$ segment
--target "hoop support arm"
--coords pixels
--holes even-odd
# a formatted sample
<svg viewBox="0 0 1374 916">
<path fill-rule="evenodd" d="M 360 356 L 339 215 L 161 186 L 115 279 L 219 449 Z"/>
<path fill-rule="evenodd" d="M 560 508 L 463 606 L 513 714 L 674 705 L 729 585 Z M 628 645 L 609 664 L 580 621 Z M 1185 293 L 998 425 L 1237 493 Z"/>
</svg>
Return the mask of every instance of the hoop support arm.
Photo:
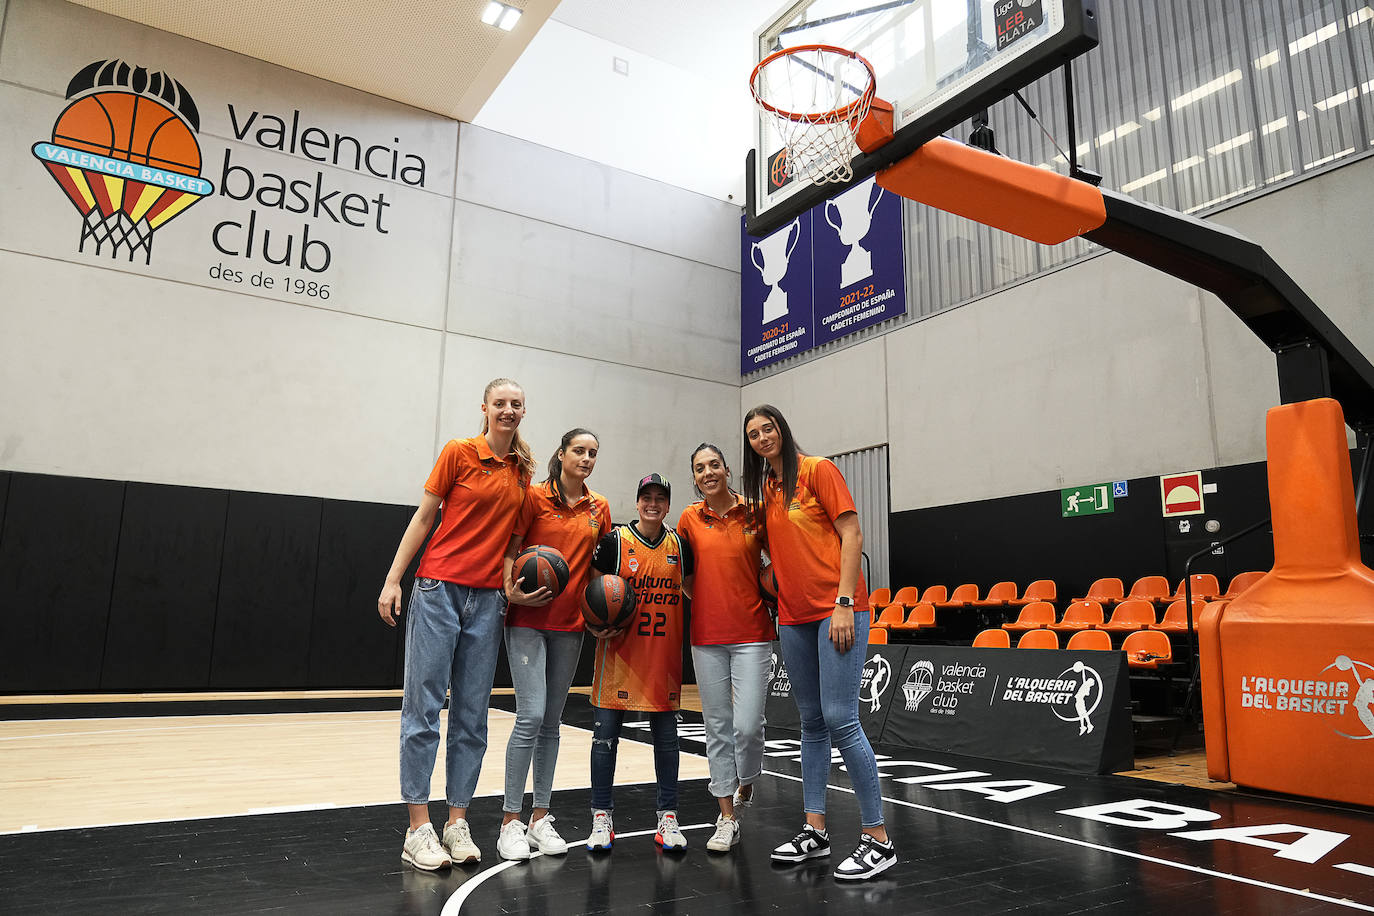
<svg viewBox="0 0 1374 916">
<path fill-rule="evenodd" d="M 910 155 L 877 173 L 877 184 L 894 193 L 1045 245 L 1058 244 L 1101 227 L 1108 219 L 1102 193 L 1095 187 L 1053 172 L 980 150 L 946 138 L 935 137 Z"/>
</svg>

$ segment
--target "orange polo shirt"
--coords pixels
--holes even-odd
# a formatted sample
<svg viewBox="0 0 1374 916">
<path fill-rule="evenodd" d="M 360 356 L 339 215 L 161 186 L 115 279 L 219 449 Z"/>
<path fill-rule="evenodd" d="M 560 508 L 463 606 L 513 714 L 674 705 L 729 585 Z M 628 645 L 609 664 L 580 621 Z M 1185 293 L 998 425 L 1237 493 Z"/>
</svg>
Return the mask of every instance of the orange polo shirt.
<svg viewBox="0 0 1374 916">
<path fill-rule="evenodd" d="M 743 500 L 736 495 L 736 503 L 720 516 L 702 500 L 692 503 L 683 511 L 676 529 L 680 537 L 689 543 L 694 559 L 690 628 L 692 645 L 726 645 L 775 640 L 775 629 L 761 599 L 758 582 L 761 565 L 762 532 Z"/>
<path fill-rule="evenodd" d="M 558 498 L 552 482 L 546 482 L 529 488 L 513 532 L 525 546 L 542 545 L 558 549 L 567 561 L 570 575 L 567 585 L 551 603 L 540 608 L 510 604 L 507 615 L 507 625 L 559 631 L 580 631 L 585 627 L 580 608 L 581 597 L 590 576 L 592 554 L 600 538 L 612 530 L 610 507 L 605 497 L 587 488 L 586 494 L 569 507 Z"/>
<path fill-rule="evenodd" d="M 502 458 L 494 455 L 483 434 L 469 439 L 448 441 L 424 487 L 426 491 L 441 498 L 441 519 L 422 556 L 417 575 L 476 588 L 501 588 L 503 559 L 530 479 L 522 474 L 518 456 L 513 453 Z"/>
<path fill-rule="evenodd" d="M 769 554 L 775 570 L 779 589 L 779 623 L 796 624 L 813 622 L 831 616 L 837 595 L 840 571 L 840 537 L 833 524 L 834 520 L 847 512 L 857 511 L 839 469 L 827 458 L 801 455 L 796 492 L 790 504 L 784 501 L 781 484 L 770 472 L 765 482 L 764 497 Z M 869 610 L 866 584 L 860 571 L 853 598 L 855 614 Z"/>
</svg>

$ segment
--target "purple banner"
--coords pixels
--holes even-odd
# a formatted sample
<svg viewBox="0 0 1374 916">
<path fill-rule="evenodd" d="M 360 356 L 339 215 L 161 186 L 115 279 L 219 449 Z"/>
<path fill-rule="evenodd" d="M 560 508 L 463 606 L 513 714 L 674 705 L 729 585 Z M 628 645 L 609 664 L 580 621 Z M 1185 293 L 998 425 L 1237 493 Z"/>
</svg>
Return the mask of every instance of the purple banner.
<svg viewBox="0 0 1374 916">
<path fill-rule="evenodd" d="M 813 209 L 815 345 L 823 344 L 906 311 L 901 197 L 881 189 L 871 177 Z"/>
<path fill-rule="evenodd" d="M 812 212 L 808 212 L 761 240 L 747 234 L 741 217 L 742 256 L 741 265 L 741 373 L 746 374 L 785 357 L 805 351 L 813 345 Z"/>
</svg>

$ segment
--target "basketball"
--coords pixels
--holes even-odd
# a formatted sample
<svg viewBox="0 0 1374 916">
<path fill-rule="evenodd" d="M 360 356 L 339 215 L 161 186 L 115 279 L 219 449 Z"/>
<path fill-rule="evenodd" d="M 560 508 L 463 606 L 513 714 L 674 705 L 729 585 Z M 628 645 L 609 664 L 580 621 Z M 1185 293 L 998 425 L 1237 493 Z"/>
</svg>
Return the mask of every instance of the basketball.
<svg viewBox="0 0 1374 916">
<path fill-rule="evenodd" d="M 542 587 L 549 589 L 556 597 L 567 584 L 570 574 L 567 562 L 563 555 L 553 547 L 535 545 L 526 548 L 516 557 L 512 574 L 515 579 L 524 579 L 520 589 L 528 595 Z"/>
<path fill-rule="evenodd" d="M 624 626 L 633 618 L 637 602 L 636 595 L 628 582 L 620 576 L 606 575 L 592 578 L 584 592 L 580 608 L 587 625 L 598 628 L 619 628 Z"/>
<path fill-rule="evenodd" d="M 778 593 L 776 577 L 771 564 L 771 563 L 761 569 L 759 577 L 759 587 L 765 601 L 776 603 Z"/>
</svg>

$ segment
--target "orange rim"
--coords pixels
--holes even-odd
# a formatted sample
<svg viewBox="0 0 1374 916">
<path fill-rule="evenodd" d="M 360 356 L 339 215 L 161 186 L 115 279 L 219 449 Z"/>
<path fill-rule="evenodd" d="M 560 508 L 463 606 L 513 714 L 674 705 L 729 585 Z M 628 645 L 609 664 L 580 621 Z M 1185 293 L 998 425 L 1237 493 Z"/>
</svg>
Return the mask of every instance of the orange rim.
<svg viewBox="0 0 1374 916">
<path fill-rule="evenodd" d="M 760 107 L 777 116 L 792 121 L 818 123 L 835 123 L 853 120 L 855 115 L 871 102 L 876 90 L 876 74 L 870 62 L 860 54 L 837 46 L 822 44 L 811 44 L 781 49 L 766 57 L 756 65 L 750 76 L 751 93 Z M 868 81 L 864 90 L 853 103 L 820 113 L 793 112 L 774 106 L 759 95 L 758 78 L 762 70 L 771 63 L 779 59 L 808 51 L 821 51 L 853 59 L 862 64 L 868 72 Z"/>
</svg>

